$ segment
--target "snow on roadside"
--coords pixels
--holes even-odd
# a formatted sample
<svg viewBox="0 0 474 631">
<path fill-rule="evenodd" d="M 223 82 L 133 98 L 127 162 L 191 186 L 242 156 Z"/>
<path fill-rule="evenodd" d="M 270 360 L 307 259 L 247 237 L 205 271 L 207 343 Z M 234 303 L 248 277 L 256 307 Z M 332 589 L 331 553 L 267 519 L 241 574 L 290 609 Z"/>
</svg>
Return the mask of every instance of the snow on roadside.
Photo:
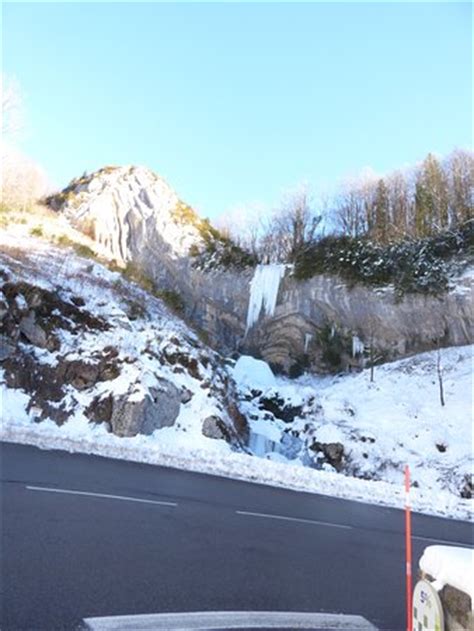
<svg viewBox="0 0 474 631">
<path fill-rule="evenodd" d="M 241 409 L 249 417 L 251 450 L 262 458 L 285 461 L 289 464 L 320 469 L 333 473 L 336 466 L 342 475 L 387 482 L 397 488 L 402 486 L 404 465 L 410 465 L 414 490 L 432 496 L 432 510 L 438 512 L 440 498 L 451 494 L 452 504 L 468 507 L 472 500 L 468 500 L 473 468 L 472 435 L 472 346 L 441 349 L 445 402 L 444 408 L 440 403 L 436 351 L 417 355 L 376 367 L 374 381 L 370 382 L 370 371 L 332 376 L 305 375 L 295 380 L 279 377 L 261 383 L 262 396 L 254 395 L 250 376 L 264 374 L 261 361 L 241 357 L 232 372 L 241 392 Z M 294 420 L 275 418 L 265 401 L 300 410 Z M 337 455 L 343 448 L 344 454 L 338 464 L 327 462 L 327 448 Z"/>
<path fill-rule="evenodd" d="M 402 508 L 404 504 L 404 490 L 402 486 L 380 481 L 370 481 L 353 478 L 326 471 L 319 471 L 296 465 L 271 461 L 244 454 L 217 448 L 227 446 L 219 441 L 212 441 L 216 448 L 197 447 L 191 439 L 186 451 L 180 442 L 162 440 L 162 429 L 149 436 L 142 435 L 131 438 L 121 438 L 109 433 L 101 426 L 92 426 L 85 421 L 69 422 L 59 427 L 49 420 L 36 425 L 24 417 L 5 418 L 0 430 L 0 441 L 32 445 L 44 449 L 57 449 L 174 468 L 231 478 L 288 489 L 398 508 Z M 471 513 L 471 501 L 458 499 L 450 493 L 441 491 L 433 499 L 433 493 L 413 488 L 411 494 L 413 511 L 469 521 Z"/>
<path fill-rule="evenodd" d="M 439 591 L 447 584 L 469 595 L 474 607 L 474 550 L 469 548 L 436 545 L 434 546 L 428 546 L 424 551 L 419 563 L 421 570 L 435 579 L 434 587 Z"/>
</svg>

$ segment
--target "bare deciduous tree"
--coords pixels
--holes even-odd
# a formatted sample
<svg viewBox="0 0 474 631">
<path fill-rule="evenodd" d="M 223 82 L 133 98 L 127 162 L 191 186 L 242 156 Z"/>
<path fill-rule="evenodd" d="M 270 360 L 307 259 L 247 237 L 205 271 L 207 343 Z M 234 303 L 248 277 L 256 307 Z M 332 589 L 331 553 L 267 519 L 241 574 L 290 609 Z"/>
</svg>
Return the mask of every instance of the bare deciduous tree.
<svg viewBox="0 0 474 631">
<path fill-rule="evenodd" d="M 439 386 L 440 402 L 441 406 L 445 406 L 444 390 L 443 377 L 443 370 L 441 358 L 441 348 L 438 340 L 437 355 L 437 373 Z"/>
<path fill-rule="evenodd" d="M 264 229 L 263 218 L 263 210 L 257 206 L 251 204 L 244 207 L 240 207 L 218 218 L 215 223 L 216 227 L 224 234 L 231 238 L 234 243 L 253 255 L 258 258 L 259 254 L 260 240 Z"/>
<path fill-rule="evenodd" d="M 20 89 L 18 83 L 12 79 L 2 75 L 1 80 L 2 104 L 2 145 L 7 142 L 12 142 L 23 126 L 23 104 Z"/>
<path fill-rule="evenodd" d="M 48 189 L 48 185 L 47 178 L 43 170 L 33 161 L 22 154 L 18 151 L 11 148 L 7 149 L 4 146 L 2 156 L 1 202 L 3 206 L 13 209 L 27 210 L 31 205 L 45 194 Z"/>
<path fill-rule="evenodd" d="M 285 195 L 281 205 L 274 213 L 267 218 L 260 242 L 260 249 L 262 257 L 267 260 L 287 262 L 292 261 L 299 251 L 314 240 L 322 219 L 321 214 L 316 212 L 310 192 L 306 186 L 302 186 L 296 190 Z"/>
<path fill-rule="evenodd" d="M 413 211 L 410 188 L 412 184 L 410 174 L 406 172 L 396 171 L 387 178 L 388 191 L 390 210 L 390 224 L 389 233 L 391 237 L 398 238 L 408 235 L 412 233 Z"/>
<path fill-rule="evenodd" d="M 5 207 L 24 210 L 30 207 L 35 201 L 46 193 L 48 185 L 45 173 L 35 162 L 24 155 L 15 147 L 15 141 L 23 126 L 23 117 L 21 93 L 18 84 L 13 80 L 2 76 L 2 127 L 1 158 L 2 162 L 1 175 L 1 204 Z"/>
<path fill-rule="evenodd" d="M 357 177 L 343 181 L 333 198 L 331 205 L 331 212 L 336 231 L 347 236 L 356 237 L 368 236 L 379 243 L 407 237 L 425 237 L 451 228 L 472 218 L 474 214 L 474 155 L 470 152 L 457 149 L 442 162 L 431 153 L 417 166 L 392 173 L 378 179 L 369 171 Z"/>
<path fill-rule="evenodd" d="M 474 208 L 474 155 L 470 152 L 459 149 L 456 149 L 448 158 L 445 166 L 449 183 L 449 224 L 453 226 L 469 219 L 473 216 Z"/>
<path fill-rule="evenodd" d="M 344 180 L 340 186 L 333 203 L 333 210 L 336 225 L 343 234 L 354 237 L 359 237 L 373 230 L 375 223 L 375 198 L 378 179 L 371 171 L 367 170 L 356 177 Z"/>
</svg>

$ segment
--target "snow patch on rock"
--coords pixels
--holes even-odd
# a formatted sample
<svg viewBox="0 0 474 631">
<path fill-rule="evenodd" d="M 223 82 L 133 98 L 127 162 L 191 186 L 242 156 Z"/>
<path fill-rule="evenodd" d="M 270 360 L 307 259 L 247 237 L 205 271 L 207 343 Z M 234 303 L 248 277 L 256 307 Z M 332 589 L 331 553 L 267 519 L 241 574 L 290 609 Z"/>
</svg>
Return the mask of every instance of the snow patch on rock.
<svg viewBox="0 0 474 631">
<path fill-rule="evenodd" d="M 266 389 L 276 386 L 276 381 L 271 369 L 267 363 L 261 360 L 256 359 L 250 356 L 241 356 L 237 361 L 232 371 L 232 374 L 237 384 L 241 387 L 259 389 Z"/>
</svg>

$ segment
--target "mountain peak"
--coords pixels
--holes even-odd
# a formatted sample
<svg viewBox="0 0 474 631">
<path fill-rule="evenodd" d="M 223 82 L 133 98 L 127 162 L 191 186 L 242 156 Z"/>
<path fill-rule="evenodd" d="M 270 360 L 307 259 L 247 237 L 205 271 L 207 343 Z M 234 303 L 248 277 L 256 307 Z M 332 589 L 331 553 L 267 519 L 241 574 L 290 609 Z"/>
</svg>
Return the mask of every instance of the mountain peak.
<svg viewBox="0 0 474 631">
<path fill-rule="evenodd" d="M 149 169 L 142 166 L 106 166 L 92 173 L 73 179 L 67 187 L 60 192 L 49 197 L 46 201 L 53 209 L 64 214 L 71 223 L 103 245 L 118 262 L 123 263 L 133 259 L 133 250 L 143 238 L 148 237 L 153 241 L 160 240 L 167 253 L 174 257 L 187 256 L 193 247 L 200 249 L 204 243 L 199 229 L 197 213 L 181 201 L 176 193 L 164 179 Z"/>
</svg>

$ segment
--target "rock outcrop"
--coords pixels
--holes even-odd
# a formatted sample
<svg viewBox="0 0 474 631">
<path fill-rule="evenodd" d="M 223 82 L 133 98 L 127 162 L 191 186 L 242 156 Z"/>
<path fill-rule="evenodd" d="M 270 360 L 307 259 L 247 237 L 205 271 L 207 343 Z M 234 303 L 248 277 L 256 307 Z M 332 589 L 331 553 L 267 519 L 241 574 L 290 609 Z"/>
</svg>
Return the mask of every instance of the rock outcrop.
<svg viewBox="0 0 474 631">
<path fill-rule="evenodd" d="M 202 233 L 202 223 L 161 178 L 144 168 L 132 167 L 114 168 L 110 167 L 76 181 L 50 202 L 54 207 L 65 214 L 73 224 L 92 235 L 111 256 L 121 263 L 134 262 L 158 287 L 178 292 L 185 305 L 186 316 L 200 329 L 206 332 L 212 344 L 225 354 L 238 350 L 262 357 L 275 367 L 294 374 L 304 370 L 339 370 L 360 368 L 364 358 L 353 352 L 353 338 L 380 360 L 394 359 L 440 346 L 468 344 L 472 341 L 471 282 L 468 277 L 458 280 L 455 289 L 438 297 L 411 293 L 401 298 L 389 287 L 376 288 L 360 285 L 350 285 L 336 276 L 320 275 L 305 281 L 297 281 L 288 269 L 280 285 L 275 310 L 271 317 L 261 317 L 247 333 L 246 325 L 254 267 L 238 268 L 234 266 L 198 266 L 194 254 L 205 246 L 210 233 Z"/>
<path fill-rule="evenodd" d="M 244 346 L 257 352 L 270 364 L 278 365 L 288 372 L 295 364 L 313 370 L 358 368 L 362 363 L 353 350 L 353 339 L 357 337 L 368 350 L 372 344 L 374 355 L 386 361 L 443 346 L 454 346 L 472 343 L 472 315 L 471 294 L 472 282 L 468 277 L 458 280 L 453 290 L 439 296 L 424 295 L 411 293 L 399 298 L 391 288 L 374 288 L 358 285 L 352 287 L 336 277 L 318 276 L 304 282 L 296 281 L 288 274 L 280 288 L 279 297 L 273 318 L 262 318 L 244 342 Z M 337 345 L 336 356 L 332 362 L 330 349 Z"/>
<path fill-rule="evenodd" d="M 112 400 L 109 422 L 113 433 L 119 436 L 133 436 L 140 433 L 146 435 L 152 434 L 155 430 L 172 426 L 175 422 L 179 414 L 181 402 L 180 392 L 171 381 L 160 380 L 159 388 L 150 388 L 149 392 L 142 398 L 137 398 L 133 395 L 123 395 Z"/>
</svg>

